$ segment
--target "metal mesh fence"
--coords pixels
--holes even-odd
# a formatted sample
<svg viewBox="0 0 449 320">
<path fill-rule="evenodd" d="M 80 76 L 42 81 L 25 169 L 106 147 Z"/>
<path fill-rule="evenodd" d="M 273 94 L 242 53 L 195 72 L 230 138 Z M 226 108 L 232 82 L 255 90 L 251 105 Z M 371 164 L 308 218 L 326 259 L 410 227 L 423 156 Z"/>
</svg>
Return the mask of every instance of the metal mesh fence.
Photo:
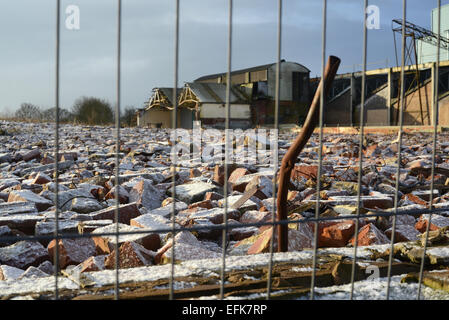
<svg viewBox="0 0 449 320">
<path fill-rule="evenodd" d="M 403 117 L 405 88 L 404 73 L 406 28 L 404 24 L 402 31 L 402 55 L 399 123 L 394 205 L 394 210 L 372 210 L 368 215 L 362 212 L 363 151 L 365 135 L 365 95 L 367 63 L 367 52 L 368 34 L 365 20 L 363 31 L 363 48 L 361 53 L 363 60 L 358 158 L 357 197 L 357 208 L 356 215 L 320 216 L 320 211 L 323 169 L 323 123 L 325 100 L 325 90 L 320 91 L 318 165 L 315 213 L 314 217 L 307 217 L 280 221 L 276 218 L 277 180 L 277 172 L 279 168 L 279 153 L 277 147 L 274 151 L 274 168 L 272 184 L 273 203 L 272 210 L 272 221 L 244 224 L 249 227 L 271 226 L 274 234 L 271 238 L 269 249 L 269 257 L 265 297 L 270 300 L 272 292 L 275 241 L 279 226 L 310 223 L 314 224 L 313 258 L 310 285 L 310 299 L 314 299 L 316 295 L 317 264 L 319 259 L 318 240 L 319 222 L 354 220 L 355 224 L 355 235 L 360 231 L 359 221 L 363 218 L 384 217 L 392 217 L 391 243 L 388 261 L 386 299 L 390 298 L 390 285 L 394 255 L 396 220 L 401 215 L 421 214 L 430 213 L 425 236 L 424 247 L 421 254 L 417 300 L 421 297 L 425 261 L 432 214 L 448 211 L 444 208 L 435 208 L 433 203 L 435 180 L 435 162 L 438 134 L 437 128 L 438 100 L 438 75 L 434 90 L 433 117 L 432 158 L 429 207 L 425 209 L 402 210 L 398 207 L 401 169 L 401 152 L 403 129 Z M 175 284 L 176 273 L 175 254 L 175 234 L 184 231 L 218 230 L 222 232 L 219 299 L 224 299 L 226 292 L 226 265 L 228 233 L 233 229 L 242 227 L 242 225 L 228 224 L 228 213 L 229 209 L 228 196 L 230 192 L 228 185 L 230 156 L 228 151 L 230 122 L 230 114 L 233 30 L 233 0 L 229 0 L 228 9 L 227 68 L 226 85 L 226 102 L 224 178 L 224 216 L 222 225 L 180 227 L 176 225 L 176 201 L 173 201 L 171 216 L 171 227 L 151 231 L 151 233 L 171 233 L 173 238 L 168 294 L 169 299 L 174 299 L 176 291 Z M 41 236 L 0 237 L 1 242 L 25 240 L 26 241 L 44 241 L 106 236 L 115 236 L 115 278 L 114 293 L 115 299 L 120 299 L 120 285 L 119 236 L 135 234 L 149 234 L 146 230 L 124 232 L 119 230 L 119 192 L 116 192 L 115 231 L 92 235 L 88 234 L 60 233 L 60 198 L 56 196 L 55 230 L 53 235 Z M 115 132 L 116 136 L 115 154 L 115 186 L 120 186 L 120 140 L 121 126 L 120 122 L 121 104 L 121 54 L 122 0 L 117 0 L 117 67 L 116 92 L 117 96 Z M 60 33 L 61 9 L 60 0 L 56 0 L 56 84 L 55 91 L 56 109 L 55 148 L 54 152 L 55 164 L 54 174 L 55 182 L 55 193 L 59 195 L 60 149 L 59 133 L 60 67 Z M 174 70 L 172 128 L 177 130 L 178 118 L 178 97 L 179 41 L 180 1 L 174 0 L 175 6 Z M 277 133 L 279 129 L 280 81 L 280 71 L 282 39 L 282 0 L 278 0 L 276 85 L 275 90 L 274 129 Z M 327 0 L 323 0 L 322 25 L 322 70 L 321 79 L 325 78 L 327 19 Z M 356 281 L 357 252 L 359 248 L 358 237 L 355 236 L 350 275 L 350 299 L 354 298 L 354 285 Z M 59 248 L 56 244 L 54 262 L 54 298 L 59 300 L 60 258 Z M 176 200 L 176 173 L 179 166 L 175 157 L 171 167 L 172 178 L 171 183 L 172 197 Z M 437 54 L 436 73 L 439 74 L 440 43 L 436 46 Z M 406 19 L 407 0 L 403 0 L 403 23 Z M 441 17 L 441 1 L 437 0 L 439 26 Z M 365 13 L 368 6 L 368 0 L 364 0 Z"/>
</svg>

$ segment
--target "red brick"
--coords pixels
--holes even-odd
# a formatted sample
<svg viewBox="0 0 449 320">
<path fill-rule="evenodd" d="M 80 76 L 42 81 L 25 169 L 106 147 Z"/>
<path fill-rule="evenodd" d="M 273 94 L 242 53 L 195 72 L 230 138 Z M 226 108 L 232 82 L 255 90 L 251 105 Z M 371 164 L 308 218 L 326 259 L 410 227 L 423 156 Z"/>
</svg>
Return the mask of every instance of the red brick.
<svg viewBox="0 0 449 320">
<path fill-rule="evenodd" d="M 431 219 L 431 223 L 429 229 L 431 231 L 437 230 L 444 227 L 449 226 L 449 218 L 440 215 L 434 214 L 433 214 Z M 429 215 L 427 214 L 425 215 L 421 215 L 420 219 L 419 220 L 415 225 L 415 227 L 419 232 L 424 233 L 426 230 L 428 222 Z"/>
<path fill-rule="evenodd" d="M 350 220 L 344 221 L 323 228 L 319 234 L 318 243 L 319 247 L 343 247 L 347 244 L 349 239 L 353 236 L 355 229 L 355 222 Z"/>
<path fill-rule="evenodd" d="M 223 198 L 223 196 L 215 192 L 207 192 L 205 195 L 204 200 L 219 200 Z"/>
<path fill-rule="evenodd" d="M 40 173 L 38 173 L 36 177 L 34 179 L 32 183 L 32 184 L 36 184 L 43 185 L 48 183 L 52 181 L 51 178 L 44 174 Z"/>
<path fill-rule="evenodd" d="M 88 258 L 96 253 L 95 242 L 90 238 L 80 238 L 76 239 L 61 239 L 58 241 L 59 251 L 59 264 L 60 268 L 64 268 L 70 265 L 77 265 L 84 261 Z M 53 259 L 56 252 L 56 240 L 52 240 L 48 245 L 47 249 L 51 258 Z"/>
<path fill-rule="evenodd" d="M 228 182 L 232 183 L 230 184 L 235 184 L 239 178 L 243 177 L 245 175 L 249 174 L 249 171 L 245 168 L 238 168 L 233 171 L 232 172 L 229 177 Z"/>
<path fill-rule="evenodd" d="M 189 209 L 196 208 L 200 207 L 199 208 L 211 209 L 213 208 L 212 204 L 210 200 L 202 200 L 204 201 L 197 202 L 189 205 L 188 208 Z"/>
<path fill-rule="evenodd" d="M 358 236 L 358 245 L 361 246 L 366 246 L 376 244 L 385 244 L 389 243 L 389 241 L 385 234 L 382 233 L 374 224 L 370 223 L 360 229 Z M 355 242 L 355 237 L 353 237 L 350 241 L 350 242 L 353 246 Z"/>
<path fill-rule="evenodd" d="M 192 168 L 191 170 L 190 168 L 190 173 L 189 177 L 192 178 L 201 176 L 201 172 L 200 170 L 196 168 Z"/>
<path fill-rule="evenodd" d="M 427 206 L 428 203 L 419 197 L 415 195 L 411 194 L 407 194 L 402 197 L 414 203 L 421 205 Z"/>
<path fill-rule="evenodd" d="M 119 268 L 131 268 L 144 266 L 152 264 L 154 257 L 155 253 L 151 252 L 152 251 L 146 249 L 142 246 L 136 243 L 132 242 L 124 242 L 119 249 Z M 116 254 L 115 249 L 105 260 L 105 267 L 108 269 L 114 269 L 116 264 Z"/>
</svg>

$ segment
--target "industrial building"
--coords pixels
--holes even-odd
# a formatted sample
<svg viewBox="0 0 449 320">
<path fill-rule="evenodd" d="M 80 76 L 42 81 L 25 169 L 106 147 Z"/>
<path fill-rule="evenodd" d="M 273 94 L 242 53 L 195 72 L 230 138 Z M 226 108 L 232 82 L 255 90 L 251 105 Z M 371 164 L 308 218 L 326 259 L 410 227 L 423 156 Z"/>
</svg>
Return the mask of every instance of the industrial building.
<svg viewBox="0 0 449 320">
<path fill-rule="evenodd" d="M 231 84 L 249 89 L 251 104 L 251 117 L 253 126 L 262 125 L 270 125 L 274 123 L 274 117 L 276 78 L 277 63 L 273 63 L 231 72 Z M 309 87 L 310 70 L 299 63 L 282 60 L 280 62 L 279 123 L 302 123 L 308 111 L 311 97 Z M 195 80 L 195 82 L 213 83 L 226 83 L 227 73 L 220 73 L 201 77 Z"/>
<path fill-rule="evenodd" d="M 202 125 L 206 127 L 225 128 L 226 110 L 226 96 L 227 88 L 226 84 L 220 83 L 195 82 L 191 83 L 186 83 L 179 96 L 179 108 L 191 110 L 195 115 L 195 120 L 201 121 Z M 244 87 L 241 88 L 233 84 L 230 89 L 230 96 L 229 100 L 230 104 L 229 119 L 230 128 L 247 128 L 251 127 L 250 97 L 245 91 Z"/>
<path fill-rule="evenodd" d="M 172 128 L 172 110 L 174 109 L 173 98 L 173 88 L 154 88 L 149 99 L 145 104 L 144 108 L 137 110 L 137 126 L 141 127 L 158 128 Z M 178 115 L 177 119 L 178 123 L 178 127 L 182 127 L 181 119 L 185 120 L 188 116 L 192 117 L 190 112 L 187 110 L 178 110 Z M 179 87 L 177 90 L 177 97 L 181 90 Z"/>
<path fill-rule="evenodd" d="M 449 5 L 441 7 L 441 33 L 438 37 L 437 15 L 438 9 L 432 10 L 431 19 L 432 31 L 407 21 L 393 19 L 392 24 L 396 54 L 399 58 L 401 51 L 401 45 L 402 29 L 405 25 L 405 40 L 404 83 L 401 83 L 401 75 L 402 67 L 380 69 L 367 71 L 366 75 L 364 124 L 371 126 L 383 126 L 398 125 L 401 106 L 403 104 L 403 125 L 434 125 L 449 126 L 449 37 Z M 333 84 L 333 88 L 325 106 L 324 123 L 328 126 L 360 126 L 362 72 L 337 75 Z M 435 100 L 437 78 L 439 82 L 438 93 L 438 113 L 434 122 L 433 108 Z M 311 87 L 316 90 L 320 78 L 311 79 Z M 439 71 L 437 76 L 437 50 L 440 46 L 440 56 Z M 404 90 L 404 101 L 401 101 L 401 88 L 403 84 Z M 398 65 L 402 62 L 397 61 Z"/>
<path fill-rule="evenodd" d="M 365 114 L 364 115 L 365 125 L 372 126 L 381 126 L 398 125 L 400 101 L 400 84 L 401 67 L 370 70 L 366 72 Z M 436 62 L 418 65 L 406 66 L 404 70 L 405 76 L 404 108 L 403 125 L 433 125 L 433 117 L 432 113 L 436 78 Z M 360 126 L 362 72 L 337 75 L 330 94 L 325 105 L 324 122 L 325 126 Z M 439 97 L 437 125 L 449 126 L 449 61 L 441 61 L 439 67 Z M 316 88 L 319 78 L 311 79 L 312 87 Z M 419 83 L 416 78 L 418 73 Z"/>
<path fill-rule="evenodd" d="M 262 125 L 273 125 L 274 119 L 276 76 L 277 62 L 231 72 L 230 109 L 230 127 L 247 128 Z M 191 128 L 193 120 L 200 120 L 203 125 L 224 128 L 225 114 L 227 73 L 219 73 L 200 77 L 193 82 L 186 83 L 178 92 L 178 127 Z M 309 80 L 310 70 L 298 63 L 281 60 L 280 64 L 279 123 L 302 123 L 307 114 L 311 98 Z M 137 110 L 138 126 L 167 128 L 171 127 L 171 113 L 173 109 L 172 96 L 173 88 L 154 88 L 150 98 L 143 109 Z"/>
<path fill-rule="evenodd" d="M 435 45 L 428 41 L 431 39 L 428 37 L 426 38 L 417 40 L 417 49 L 418 63 L 420 64 L 433 62 L 437 62 L 437 54 Z M 441 13 L 440 36 L 445 38 L 449 38 L 449 4 L 441 6 Z M 436 8 L 431 11 L 431 31 L 436 34 L 438 34 L 438 8 Z M 445 44 L 440 50 L 440 61 L 449 60 L 449 46 Z"/>
</svg>

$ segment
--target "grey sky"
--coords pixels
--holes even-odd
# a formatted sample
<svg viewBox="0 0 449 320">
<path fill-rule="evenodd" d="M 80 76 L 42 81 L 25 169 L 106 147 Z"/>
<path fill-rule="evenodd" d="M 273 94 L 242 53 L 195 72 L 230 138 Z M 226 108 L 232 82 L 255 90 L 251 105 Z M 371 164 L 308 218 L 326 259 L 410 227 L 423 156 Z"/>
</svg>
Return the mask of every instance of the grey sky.
<svg viewBox="0 0 449 320">
<path fill-rule="evenodd" d="M 13 111 L 24 102 L 30 102 L 45 108 L 54 106 L 55 0 L 0 0 L 0 30 L 2 46 L 0 53 L 0 112 Z M 116 0 L 62 0 L 61 59 L 61 106 L 69 110 L 79 96 L 94 96 L 104 98 L 115 104 L 116 46 Z M 174 0 L 123 0 L 122 99 L 122 107 L 130 105 L 140 107 L 147 100 L 152 88 L 159 86 L 173 86 L 174 36 Z M 227 0 L 181 0 L 179 85 L 207 74 L 227 71 Z M 234 0 L 233 69 L 237 69 L 275 62 L 277 37 L 277 0 Z M 283 17 L 282 58 L 303 64 L 311 70 L 311 76 L 319 75 L 321 66 L 322 0 L 284 0 Z M 342 58 L 341 72 L 351 72 L 354 64 L 360 64 L 362 60 L 363 0 L 328 0 L 327 55 L 332 54 Z M 369 40 L 368 69 L 385 67 L 387 58 L 390 66 L 395 65 L 395 58 L 391 22 L 392 18 L 402 18 L 402 0 L 370 0 L 370 3 L 380 7 L 381 30 L 369 30 Z M 408 0 L 407 20 L 430 29 L 430 10 L 436 6 L 437 0 Z M 65 8 L 71 4 L 78 5 L 81 12 L 81 30 L 71 32 L 65 28 Z"/>
</svg>

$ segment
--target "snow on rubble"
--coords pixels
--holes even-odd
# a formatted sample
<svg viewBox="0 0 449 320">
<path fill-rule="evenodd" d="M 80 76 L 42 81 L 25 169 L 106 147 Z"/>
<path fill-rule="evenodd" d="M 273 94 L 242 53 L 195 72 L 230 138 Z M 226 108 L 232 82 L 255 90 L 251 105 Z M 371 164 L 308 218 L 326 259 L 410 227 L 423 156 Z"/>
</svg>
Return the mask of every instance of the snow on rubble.
<svg viewBox="0 0 449 320">
<path fill-rule="evenodd" d="M 268 144 L 255 141 L 255 145 L 267 148 L 258 153 L 256 163 L 246 162 L 244 156 L 252 146 L 247 140 L 234 155 L 234 163 L 229 166 L 228 182 L 224 180 L 224 167 L 217 157 L 201 162 L 191 154 L 172 170 L 170 129 L 123 128 L 121 134 L 119 187 L 115 186 L 115 167 L 116 145 L 114 127 L 60 125 L 59 194 L 54 177 L 54 143 L 50 138 L 55 130 L 52 124 L 1 122 L 0 129 L 15 134 L 0 136 L 0 289 L 1 293 L 24 293 L 39 290 L 51 290 L 53 282 L 47 271 L 53 269 L 52 259 L 57 245 L 63 258 L 60 262 L 60 270 L 72 275 L 74 271 L 90 275 L 97 286 L 110 284 L 115 273 L 108 269 L 115 260 L 116 235 L 100 235 L 116 232 L 115 218 L 118 214 L 120 232 L 140 232 L 135 235 L 119 236 L 120 279 L 131 279 L 131 274 L 142 281 L 156 280 L 168 276 L 170 262 L 174 259 L 177 264 L 174 270 L 181 275 L 220 273 L 222 249 L 222 231 L 218 229 L 187 230 L 196 227 L 222 227 L 228 218 L 226 271 L 269 263 L 270 241 L 278 239 L 271 226 L 246 226 L 247 223 L 271 223 L 273 207 L 272 190 L 273 173 Z M 448 209 L 430 214 L 402 214 L 396 218 L 395 243 L 409 243 L 419 251 L 429 228 L 429 246 L 427 256 L 431 264 L 447 267 L 449 253 L 449 149 L 442 141 L 448 140 L 449 134 L 444 132 L 437 142 L 437 156 L 435 165 L 434 190 L 430 193 L 432 135 L 419 132 L 404 135 L 400 176 L 396 177 L 397 135 L 368 134 L 364 142 L 362 185 L 357 185 L 359 136 L 327 133 L 324 137 L 322 186 L 318 211 L 321 217 L 339 218 L 318 222 L 318 245 L 321 254 L 336 254 L 351 258 L 356 238 L 359 246 L 358 258 L 368 260 L 373 252 L 384 253 L 389 250 L 393 229 L 393 218 L 372 215 L 379 210 L 394 212 L 395 180 L 399 177 L 398 213 L 429 207 L 431 197 L 435 207 Z M 318 170 L 318 136 L 314 134 L 299 156 L 291 175 L 287 205 L 291 220 L 304 221 L 289 224 L 289 253 L 273 255 L 275 261 L 313 258 L 315 224 L 305 220 L 316 215 L 316 177 Z M 56 229 L 55 206 L 59 207 L 59 233 L 93 235 L 87 239 L 50 241 Z M 281 131 L 278 137 L 279 163 L 296 135 L 294 131 Z M 401 247 L 396 259 L 416 263 L 410 248 Z M 360 190 L 361 203 L 358 235 L 355 233 L 355 215 L 357 211 L 357 194 Z M 39 241 L 15 241 L 14 236 L 49 236 Z M 173 248 L 172 226 L 188 228 L 175 237 Z M 73 281 L 65 279 L 59 284 L 69 289 L 74 287 Z M 217 141 L 213 146 L 223 151 L 224 141 Z M 323 289 L 322 296 L 340 297 Z M 224 197 L 224 183 L 228 186 L 228 198 Z M 31 285 L 31 279 L 37 281 L 34 289 Z M 309 270 L 307 266 L 296 270 Z M 177 187 L 171 188 L 174 179 Z"/>
</svg>

